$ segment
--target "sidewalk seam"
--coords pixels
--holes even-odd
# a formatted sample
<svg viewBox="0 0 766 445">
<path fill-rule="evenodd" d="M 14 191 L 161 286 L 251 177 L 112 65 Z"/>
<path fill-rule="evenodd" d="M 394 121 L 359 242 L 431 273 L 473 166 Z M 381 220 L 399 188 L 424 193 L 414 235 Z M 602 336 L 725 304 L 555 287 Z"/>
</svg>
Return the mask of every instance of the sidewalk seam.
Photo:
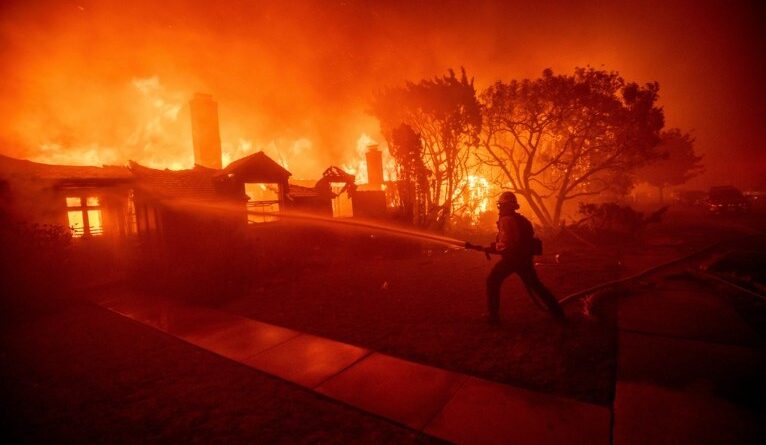
<svg viewBox="0 0 766 445">
<path fill-rule="evenodd" d="M 464 377 L 448 400 L 443 404 L 441 408 L 437 410 L 435 414 L 429 419 L 419 431 L 426 433 L 425 431 L 448 406 L 452 403 L 459 392 L 461 390 L 466 386 L 468 382 L 472 377 L 466 374 L 460 374 Z"/>
<path fill-rule="evenodd" d="M 352 362 L 335 373 L 327 377 L 311 388 L 313 390 L 318 388 L 326 383 L 332 379 L 338 376 L 357 364 L 366 359 L 371 355 L 376 353 L 376 351 L 367 348 L 367 353 L 361 356 L 357 359 Z"/>
</svg>

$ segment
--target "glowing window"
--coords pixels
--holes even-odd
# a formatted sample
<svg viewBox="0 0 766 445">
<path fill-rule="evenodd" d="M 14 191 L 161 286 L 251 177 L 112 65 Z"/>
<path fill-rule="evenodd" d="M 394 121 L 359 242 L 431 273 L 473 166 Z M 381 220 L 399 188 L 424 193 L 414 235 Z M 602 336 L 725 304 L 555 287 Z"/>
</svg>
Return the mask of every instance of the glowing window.
<svg viewBox="0 0 766 445">
<path fill-rule="evenodd" d="M 249 199 L 247 205 L 248 219 L 248 223 L 260 223 L 273 221 L 277 219 L 275 214 L 279 212 L 279 189 L 278 184 L 270 183 L 245 183 L 245 192 Z"/>
<path fill-rule="evenodd" d="M 103 234 L 103 227 L 102 212 L 99 207 L 100 201 L 98 197 L 90 196 L 81 196 L 79 197 L 66 197 L 68 226 L 70 227 L 73 237 L 100 236 Z"/>
<path fill-rule="evenodd" d="M 90 235 L 99 236 L 103 234 L 103 228 L 101 214 L 101 210 L 87 210 L 88 226 Z"/>
<path fill-rule="evenodd" d="M 76 210 L 78 211 L 68 211 L 67 213 L 69 226 L 72 231 L 72 235 L 75 237 L 82 237 L 84 234 L 84 220 L 82 211 Z"/>
</svg>

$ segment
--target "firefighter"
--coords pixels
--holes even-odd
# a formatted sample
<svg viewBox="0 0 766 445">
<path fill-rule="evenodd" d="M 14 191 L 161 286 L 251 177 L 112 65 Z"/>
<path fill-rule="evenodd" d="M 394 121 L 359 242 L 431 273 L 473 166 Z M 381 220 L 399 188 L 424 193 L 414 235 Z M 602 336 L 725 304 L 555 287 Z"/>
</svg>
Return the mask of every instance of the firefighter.
<svg viewBox="0 0 766 445">
<path fill-rule="evenodd" d="M 495 325 L 500 324 L 499 310 L 501 286 L 505 279 L 514 273 L 518 274 L 531 296 L 536 295 L 546 308 L 559 320 L 565 320 L 564 311 L 554 296 L 544 285 L 538 277 L 533 265 L 533 255 L 541 253 L 535 250 L 541 250 L 540 240 L 535 239 L 532 224 L 523 216 L 515 211 L 520 208 L 516 197 L 512 192 L 505 192 L 500 195 L 497 204 L 499 215 L 497 223 L 498 230 L 496 241 L 488 247 L 479 247 L 466 242 L 466 247 L 485 251 L 485 253 L 501 255 L 501 259 L 496 263 L 487 277 L 486 284 L 489 323 Z"/>
</svg>

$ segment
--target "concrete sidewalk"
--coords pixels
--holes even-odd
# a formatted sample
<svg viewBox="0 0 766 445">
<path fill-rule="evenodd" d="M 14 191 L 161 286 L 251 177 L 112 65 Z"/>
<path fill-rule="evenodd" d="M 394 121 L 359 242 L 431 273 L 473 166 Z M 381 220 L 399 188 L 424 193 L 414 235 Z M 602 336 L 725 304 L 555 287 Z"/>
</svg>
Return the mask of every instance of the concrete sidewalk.
<svg viewBox="0 0 766 445">
<path fill-rule="evenodd" d="M 132 298 L 105 298 L 97 301 L 101 306 L 221 356 L 312 390 L 331 398 L 434 436 L 458 443 L 475 444 L 562 444 L 609 444 L 611 434 L 611 413 L 608 408 L 492 382 L 462 374 L 404 360 L 355 346 L 214 310 L 148 299 L 139 300 Z"/>
<path fill-rule="evenodd" d="M 502 384 L 389 356 L 375 351 L 211 309 L 129 296 L 101 299 L 99 305 L 216 354 L 429 435 L 457 443 L 474 444 L 633 444 L 764 443 L 766 358 L 763 339 L 739 314 L 725 295 L 698 283 L 658 279 L 662 282 L 652 290 L 621 296 L 618 301 L 618 360 L 613 407 L 600 406 Z"/>
<path fill-rule="evenodd" d="M 684 444 L 763 443 L 766 438 L 764 408 L 766 404 L 762 399 L 766 392 L 763 377 L 766 373 L 766 359 L 761 338 L 733 308 L 725 293 L 719 295 L 715 287 L 705 287 L 698 283 L 666 283 L 659 289 L 621 297 L 618 303 L 619 350 L 614 412 L 614 444 Z"/>
</svg>

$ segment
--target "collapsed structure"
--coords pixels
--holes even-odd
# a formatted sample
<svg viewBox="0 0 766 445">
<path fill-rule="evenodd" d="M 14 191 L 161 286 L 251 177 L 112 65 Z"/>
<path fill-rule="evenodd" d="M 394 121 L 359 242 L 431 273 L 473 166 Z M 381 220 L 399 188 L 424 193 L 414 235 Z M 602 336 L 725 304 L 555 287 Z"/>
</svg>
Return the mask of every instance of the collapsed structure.
<svg viewBox="0 0 766 445">
<path fill-rule="evenodd" d="M 344 194 L 350 198 L 353 216 L 385 217 L 386 208 L 380 152 L 374 149 L 368 157 L 368 176 L 371 182 L 365 191 L 358 191 L 353 176 L 336 167 L 329 167 L 318 182 L 310 186 L 289 183 L 291 173 L 261 151 L 234 161 L 222 168 L 217 106 L 210 95 L 197 94 L 190 102 L 195 163 L 191 170 L 162 170 L 150 168 L 131 161 L 128 166 L 76 166 L 43 164 L 0 155 L 0 191 L 5 212 L 25 221 L 42 224 L 62 225 L 71 228 L 73 236 L 85 238 L 102 237 L 117 241 L 134 235 L 151 239 L 183 236 L 185 227 L 193 225 L 196 230 L 209 224 L 212 231 L 274 221 L 281 212 L 292 211 L 310 212 L 327 216 L 351 216 L 339 209 L 339 195 Z"/>
</svg>

